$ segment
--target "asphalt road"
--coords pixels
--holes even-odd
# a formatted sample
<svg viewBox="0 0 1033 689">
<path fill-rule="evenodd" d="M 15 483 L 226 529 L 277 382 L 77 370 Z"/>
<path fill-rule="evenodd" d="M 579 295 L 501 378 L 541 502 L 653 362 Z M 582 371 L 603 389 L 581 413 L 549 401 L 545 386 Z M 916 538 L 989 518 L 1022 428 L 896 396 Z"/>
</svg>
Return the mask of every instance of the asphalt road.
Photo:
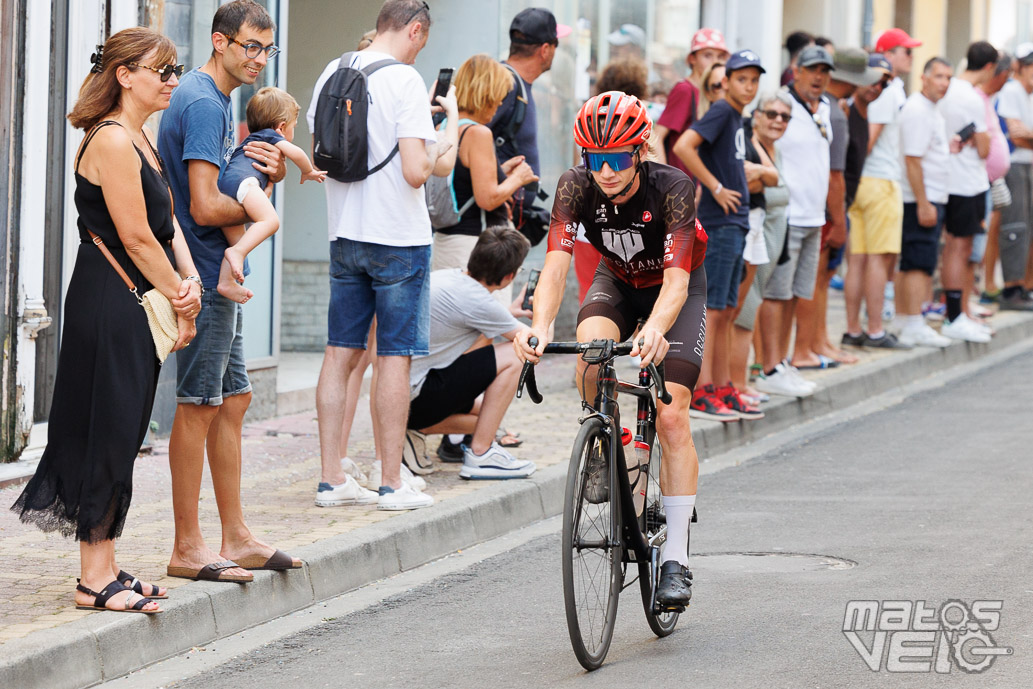
<svg viewBox="0 0 1033 689">
<path fill-rule="evenodd" d="M 1033 673 L 1033 585 L 1031 578 L 1033 426 L 1030 422 L 1033 354 L 1027 353 L 981 372 L 974 379 L 910 396 L 902 403 L 800 440 L 743 465 L 705 477 L 698 502 L 700 521 L 693 529 L 694 599 L 672 637 L 655 639 L 644 621 L 637 585 L 625 591 L 608 663 L 594 673 L 584 673 L 568 646 L 560 582 L 558 523 L 544 536 L 356 611 L 249 651 L 221 665 L 169 685 L 178 689 L 210 687 L 705 687 L 798 687 L 917 686 L 1028 687 Z M 946 651 L 940 657 L 940 672 L 895 673 L 887 670 L 905 636 L 886 635 L 887 653 L 871 671 L 843 632 L 845 608 L 851 600 L 924 602 L 935 613 L 946 601 L 1003 601 L 998 629 L 975 625 L 966 649 L 985 647 L 988 633 L 997 648 L 1012 648 L 979 674 L 966 674 Z M 904 654 L 935 659 L 935 632 Z M 868 630 L 857 637 L 870 648 L 876 634 Z M 986 657 L 966 654 L 963 661 L 974 666 Z"/>
</svg>

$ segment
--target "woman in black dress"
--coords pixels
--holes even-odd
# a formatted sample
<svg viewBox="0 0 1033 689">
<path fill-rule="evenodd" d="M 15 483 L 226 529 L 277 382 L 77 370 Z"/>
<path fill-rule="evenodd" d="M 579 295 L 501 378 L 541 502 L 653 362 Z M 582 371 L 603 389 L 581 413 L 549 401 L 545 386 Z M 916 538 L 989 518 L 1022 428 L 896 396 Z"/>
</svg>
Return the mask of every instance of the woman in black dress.
<svg viewBox="0 0 1033 689">
<path fill-rule="evenodd" d="M 88 233 L 97 234 L 142 294 L 154 287 L 171 300 L 178 317 L 179 335 L 175 349 L 187 346 L 196 333 L 194 321 L 200 309 L 201 287 L 185 241 L 173 217 L 170 190 L 145 119 L 166 108 L 183 66 L 175 66 L 176 50 L 171 40 L 147 28 L 130 28 L 113 35 L 93 58 L 94 66 L 84 82 L 69 121 L 88 132 L 76 156 L 75 175 L 80 246 L 65 302 L 62 340 L 49 423 L 48 444 L 36 473 L 12 508 L 22 520 L 80 541 L 81 578 L 74 597 L 78 607 L 149 613 L 162 611 L 153 598 L 167 598 L 165 589 L 136 580 L 116 565 L 114 541 L 121 533 L 131 499 L 133 465 L 149 424 L 160 365 L 144 311 Z"/>
</svg>

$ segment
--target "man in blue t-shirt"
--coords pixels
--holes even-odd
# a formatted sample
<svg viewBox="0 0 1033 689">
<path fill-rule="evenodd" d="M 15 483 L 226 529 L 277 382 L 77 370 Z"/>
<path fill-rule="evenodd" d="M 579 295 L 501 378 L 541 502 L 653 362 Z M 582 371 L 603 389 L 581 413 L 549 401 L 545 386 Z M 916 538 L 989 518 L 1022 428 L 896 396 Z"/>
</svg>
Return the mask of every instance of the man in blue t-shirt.
<svg viewBox="0 0 1033 689">
<path fill-rule="evenodd" d="M 198 335 L 190 346 L 177 353 L 177 409 L 170 441 L 170 458 L 176 531 L 168 574 L 185 578 L 230 581 L 250 581 L 252 576 L 246 569 L 288 569 L 302 566 L 300 562 L 257 540 L 244 522 L 240 499 L 241 428 L 252 395 L 243 353 L 241 306 L 216 292 L 220 266 L 228 243 L 221 228 L 244 224 L 249 218 L 237 200 L 220 193 L 217 184 L 220 171 L 233 154 L 234 130 L 230 107 L 230 93 L 241 84 L 253 84 L 275 52 L 275 25 L 266 10 L 252 0 L 236 0 L 218 8 L 212 23 L 212 55 L 205 65 L 183 76 L 161 121 L 158 140 L 175 201 L 175 212 L 203 284 L 202 309 L 197 320 Z M 222 525 L 222 544 L 219 554 L 206 547 L 198 520 L 198 502 L 206 444 Z M 248 145 L 247 154 L 271 181 L 267 193 L 286 173 L 281 152 L 266 142 Z"/>
<path fill-rule="evenodd" d="M 756 96 L 760 75 L 765 72 L 757 55 L 748 49 L 730 55 L 725 67 L 726 97 L 713 104 L 706 114 L 681 135 L 673 149 L 703 186 L 697 217 L 706 230 L 709 238 L 704 265 L 707 277 L 707 336 L 711 346 L 705 347 L 699 382 L 690 405 L 690 416 L 721 421 L 762 418 L 763 413 L 742 400 L 738 391 L 731 385 L 730 360 L 732 324 L 738 302 L 738 292 L 743 270 L 743 254 L 748 228 L 749 195 L 745 169 L 745 137 L 742 126 L 742 111 Z"/>
</svg>

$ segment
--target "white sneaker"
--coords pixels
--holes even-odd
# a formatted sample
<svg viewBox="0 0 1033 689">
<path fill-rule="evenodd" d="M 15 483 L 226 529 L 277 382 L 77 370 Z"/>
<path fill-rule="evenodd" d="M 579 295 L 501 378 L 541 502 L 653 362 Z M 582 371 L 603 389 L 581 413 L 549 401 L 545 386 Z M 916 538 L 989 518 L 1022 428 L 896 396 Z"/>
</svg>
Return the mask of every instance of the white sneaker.
<svg viewBox="0 0 1033 689">
<path fill-rule="evenodd" d="M 409 510 L 428 507 L 434 504 L 434 498 L 416 489 L 403 481 L 402 488 L 394 489 L 387 486 L 380 487 L 380 492 L 377 504 L 377 509 L 394 511 Z"/>
<path fill-rule="evenodd" d="M 353 478 L 361 485 L 365 485 L 367 481 L 367 477 L 360 467 L 352 460 L 348 457 L 345 457 L 340 460 L 340 463 L 342 470 Z"/>
<path fill-rule="evenodd" d="M 970 319 L 963 312 L 953 321 L 949 322 L 945 321 L 941 328 L 941 334 L 949 338 L 976 343 L 988 343 L 991 339 L 991 335 L 987 332 L 981 326 Z"/>
<path fill-rule="evenodd" d="M 754 386 L 758 391 L 770 394 L 794 397 L 803 397 L 810 396 L 815 391 L 810 386 L 804 385 L 788 371 L 784 364 L 780 363 L 775 367 L 775 371 L 770 374 L 761 374 L 754 382 Z"/>
<path fill-rule="evenodd" d="M 929 326 L 923 322 L 917 326 L 905 327 L 901 332 L 899 338 L 899 343 L 914 346 L 942 348 L 951 345 L 951 339 L 938 333 Z"/>
<path fill-rule="evenodd" d="M 412 486 L 416 491 L 422 491 L 426 489 L 427 485 L 425 480 L 420 477 L 413 474 L 404 463 L 400 468 L 402 482 Z M 380 460 L 377 460 L 373 462 L 369 477 L 366 482 L 366 487 L 372 491 L 377 492 L 382 485 L 382 468 Z"/>
<path fill-rule="evenodd" d="M 528 460 L 520 460 L 514 457 L 497 443 L 493 442 L 487 451 L 482 455 L 477 455 L 468 447 L 464 445 L 464 462 L 459 474 L 462 479 L 500 479 L 523 478 L 531 476 L 536 471 L 536 465 Z"/>
<path fill-rule="evenodd" d="M 315 500 L 316 505 L 322 507 L 328 507 L 348 505 L 365 505 L 372 504 L 378 501 L 378 494 L 360 486 L 352 476 L 348 475 L 345 482 L 335 486 L 325 482 L 319 483 Z"/>
<path fill-rule="evenodd" d="M 788 360 L 783 360 L 781 363 L 791 376 L 804 386 L 809 387 L 813 393 L 817 388 L 817 383 L 816 383 L 805 378 L 796 367 L 792 366 Z"/>
</svg>

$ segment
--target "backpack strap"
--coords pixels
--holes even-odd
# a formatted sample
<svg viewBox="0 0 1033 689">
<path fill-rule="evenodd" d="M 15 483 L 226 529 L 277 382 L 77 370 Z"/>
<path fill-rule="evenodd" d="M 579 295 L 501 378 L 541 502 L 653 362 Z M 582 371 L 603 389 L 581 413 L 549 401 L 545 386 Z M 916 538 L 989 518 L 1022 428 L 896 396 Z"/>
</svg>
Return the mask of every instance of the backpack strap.
<svg viewBox="0 0 1033 689">
<path fill-rule="evenodd" d="M 512 74 L 515 81 L 515 87 L 518 91 L 511 114 L 505 125 L 501 130 L 495 141 L 496 148 L 500 148 L 507 143 L 514 140 L 516 132 L 520 127 L 525 119 L 528 102 L 527 92 L 523 80 L 513 67 L 507 63 L 502 63 Z"/>
<path fill-rule="evenodd" d="M 396 64 L 404 64 L 392 58 L 388 58 L 370 64 L 360 70 L 366 79 L 375 72 L 384 67 Z M 384 160 L 369 170 L 367 174 L 370 175 L 378 171 L 388 164 L 399 151 L 399 146 L 397 142 L 391 151 Z M 342 58 L 342 63 L 346 55 L 354 55 L 354 53 L 346 53 Z"/>
</svg>

